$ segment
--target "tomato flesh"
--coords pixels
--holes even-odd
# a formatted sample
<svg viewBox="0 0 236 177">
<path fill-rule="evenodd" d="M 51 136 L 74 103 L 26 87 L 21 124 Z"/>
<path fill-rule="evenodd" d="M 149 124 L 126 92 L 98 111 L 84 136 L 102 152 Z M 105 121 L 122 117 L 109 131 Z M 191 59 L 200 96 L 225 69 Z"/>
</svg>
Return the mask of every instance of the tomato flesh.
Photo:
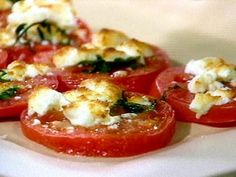
<svg viewBox="0 0 236 177">
<path fill-rule="evenodd" d="M 159 75 L 156 79 L 150 91 L 150 95 L 154 96 L 159 97 L 164 93 L 165 93 L 167 101 L 173 108 L 175 111 L 175 116 L 177 120 L 189 122 L 193 122 L 212 126 L 221 127 L 236 126 L 236 101 L 231 102 L 223 105 L 215 105 L 209 110 L 207 114 L 203 115 L 199 118 L 196 118 L 196 113 L 190 110 L 189 106 L 194 98 L 194 94 L 190 93 L 187 89 L 187 79 L 192 77 L 191 75 L 187 76 L 186 75 L 183 68 L 168 68 Z M 176 84 L 181 84 L 181 88 L 167 89 Z M 182 76 L 182 79 L 179 77 Z"/>
<path fill-rule="evenodd" d="M 58 82 L 56 76 L 36 76 L 35 78 L 29 79 L 23 82 L 15 82 L 17 86 L 17 84 L 19 84 L 24 86 L 24 90 L 19 95 L 15 95 L 18 97 L 14 97 L 9 99 L 4 100 L 0 100 L 0 118 L 12 118 L 19 117 L 22 111 L 27 108 L 27 99 L 33 88 L 38 86 L 43 85 L 56 89 L 58 85 Z"/>
<path fill-rule="evenodd" d="M 26 109 L 21 115 L 21 125 L 24 135 L 30 139 L 46 146 L 56 151 L 74 155 L 96 156 L 111 157 L 121 157 L 135 155 L 158 149 L 167 145 L 173 136 L 175 129 L 175 124 L 174 113 L 170 106 L 165 102 L 161 101 L 156 105 L 156 110 L 142 113 L 138 116 L 132 119 L 122 119 L 117 128 L 110 128 L 104 125 L 99 125 L 87 128 L 80 126 L 72 126 L 66 119 L 62 113 L 58 112 L 52 112 L 40 118 L 35 115 L 28 117 Z M 74 127 L 74 132 L 68 132 L 67 129 L 60 126 L 56 128 L 52 126 L 50 126 L 53 121 L 64 121 L 65 125 Z M 41 124 L 34 125 L 33 123 L 35 119 L 41 120 Z"/>
</svg>

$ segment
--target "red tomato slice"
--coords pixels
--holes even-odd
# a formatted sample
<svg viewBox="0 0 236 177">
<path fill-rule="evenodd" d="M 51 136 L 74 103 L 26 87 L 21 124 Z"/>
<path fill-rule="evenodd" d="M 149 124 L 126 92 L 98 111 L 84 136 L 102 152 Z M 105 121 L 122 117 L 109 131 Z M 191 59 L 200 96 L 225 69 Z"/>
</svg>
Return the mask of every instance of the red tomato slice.
<svg viewBox="0 0 236 177">
<path fill-rule="evenodd" d="M 6 68 L 7 64 L 8 55 L 7 51 L 3 50 L 5 49 L 0 49 L 0 69 Z"/>
<path fill-rule="evenodd" d="M 7 23 L 7 16 L 9 15 L 10 11 L 11 10 L 2 10 L 4 11 L 0 11 L 0 28 L 2 28 L 6 27 Z"/>
<path fill-rule="evenodd" d="M 25 87 L 23 91 L 16 97 L 4 100 L 0 100 L 0 119 L 5 118 L 12 118 L 19 117 L 21 112 L 25 109 L 27 108 L 27 99 L 33 88 L 37 86 L 42 85 L 48 86 L 54 89 L 56 89 L 58 85 L 58 82 L 56 76 L 37 76 L 37 77 L 30 79 L 27 80 L 23 82 L 15 82 L 17 86 L 17 83 L 22 85 Z"/>
<path fill-rule="evenodd" d="M 184 72 L 183 68 L 169 68 L 164 71 L 156 78 L 155 83 L 152 87 L 151 92 L 150 90 L 150 95 L 159 97 L 161 95 L 166 91 L 167 98 L 167 102 L 172 106 L 175 111 L 176 115 L 176 119 L 182 121 L 193 122 L 208 125 L 219 127 L 236 126 L 236 101 L 231 102 L 223 105 L 216 105 L 211 108 L 208 113 L 202 116 L 198 120 L 196 117 L 196 113 L 190 110 L 189 106 L 192 101 L 194 97 L 194 94 L 190 93 L 187 89 L 183 88 L 179 88 L 171 89 L 167 91 L 169 86 L 173 83 L 173 81 L 179 84 L 186 85 L 186 77 L 187 78 L 192 76 L 187 76 Z M 182 81 L 185 82 L 185 84 L 182 83 Z M 179 77 L 182 76 L 182 79 Z"/>
<path fill-rule="evenodd" d="M 128 71 L 128 75 L 123 77 L 113 77 L 108 74 L 98 74 L 100 73 L 93 74 L 89 74 L 81 73 L 81 71 L 71 72 L 70 70 L 68 73 L 64 72 L 62 72 L 61 76 L 59 73 L 59 90 L 63 91 L 70 90 L 75 88 L 79 85 L 81 81 L 89 78 L 98 77 L 110 79 L 115 83 L 119 85 L 125 89 L 125 90 L 147 94 L 149 91 L 151 85 L 154 80 L 159 73 L 168 67 L 169 67 L 169 58 L 166 54 L 165 52 L 158 48 L 155 48 L 156 54 L 156 58 L 146 58 L 146 66 L 132 71 Z"/>
<path fill-rule="evenodd" d="M 165 102 L 161 101 L 157 103 L 156 110 L 141 113 L 135 118 L 131 120 L 123 119 L 119 124 L 118 128 L 108 128 L 108 126 L 103 125 L 99 125 L 88 128 L 80 126 L 74 126 L 74 132 L 68 132 L 65 127 L 72 126 L 70 122 L 66 120 L 63 114 L 59 112 L 52 112 L 40 118 L 34 115 L 32 116 L 27 115 L 27 109 L 21 115 L 21 125 L 24 135 L 30 139 L 46 146 L 59 152 L 76 155 L 112 157 L 119 157 L 135 155 L 157 149 L 166 146 L 173 136 L 175 129 L 175 124 L 174 113 L 170 106 Z M 58 123 L 58 127 L 52 126 L 52 121 L 64 121 L 60 126 Z M 40 119 L 41 123 L 36 125 L 34 123 L 34 119 Z"/>
</svg>

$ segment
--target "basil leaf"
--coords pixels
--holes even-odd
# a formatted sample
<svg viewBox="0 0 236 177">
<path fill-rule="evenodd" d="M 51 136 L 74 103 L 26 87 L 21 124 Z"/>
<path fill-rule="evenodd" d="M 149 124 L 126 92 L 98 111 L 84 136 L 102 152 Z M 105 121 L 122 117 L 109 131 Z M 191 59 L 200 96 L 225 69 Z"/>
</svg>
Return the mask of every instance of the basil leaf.
<svg viewBox="0 0 236 177">
<path fill-rule="evenodd" d="M 6 82 L 11 81 L 6 79 L 2 78 L 8 73 L 6 71 L 2 70 L 0 70 L 0 82 Z"/>
<path fill-rule="evenodd" d="M 13 3 L 13 4 L 19 1 L 22 1 L 20 0 L 7 0 L 9 1 Z"/>
<path fill-rule="evenodd" d="M 123 108 L 126 112 L 131 113 L 140 113 L 148 111 L 155 109 L 156 105 L 156 102 L 151 102 L 153 103 L 149 106 L 136 103 L 130 102 L 129 102 L 125 99 L 122 99 L 118 100 L 116 104 L 114 104 L 111 108 L 111 113 L 112 115 L 116 114 L 114 113 L 117 107 L 119 107 Z"/>
<path fill-rule="evenodd" d="M 30 24 L 30 25 L 25 24 L 25 23 L 18 26 L 15 31 L 16 36 L 16 40 L 14 44 L 15 45 L 20 42 L 20 39 L 24 39 L 25 40 L 24 44 L 26 44 L 30 42 L 28 38 L 27 40 L 27 36 L 28 32 L 31 28 L 36 26 L 38 28 L 36 28 L 39 38 L 43 41 L 45 40 L 51 43 L 53 43 L 53 40 L 51 39 L 58 37 L 58 35 L 60 39 L 59 43 L 65 45 L 70 44 L 71 42 L 71 40 L 64 30 L 61 29 L 55 25 L 51 23 L 46 20 L 43 20 L 43 21 Z M 58 34 L 53 34 L 52 30 L 52 26 L 55 30 L 55 32 Z"/>
<path fill-rule="evenodd" d="M 14 97 L 17 93 L 17 91 L 21 88 L 18 86 L 14 86 L 6 90 L 1 93 L 0 94 L 0 100 L 4 100 Z"/>
<path fill-rule="evenodd" d="M 126 67 L 130 67 L 133 69 L 137 68 L 140 64 L 138 62 L 139 57 L 131 57 L 124 60 L 125 59 L 119 58 L 115 58 L 113 62 L 105 61 L 101 56 L 97 56 L 97 60 L 93 61 L 83 61 L 78 64 L 80 64 L 84 66 L 91 66 L 91 68 L 89 69 L 84 70 L 84 72 L 93 73 L 97 72 L 106 73 L 111 72 L 112 70 Z"/>
</svg>

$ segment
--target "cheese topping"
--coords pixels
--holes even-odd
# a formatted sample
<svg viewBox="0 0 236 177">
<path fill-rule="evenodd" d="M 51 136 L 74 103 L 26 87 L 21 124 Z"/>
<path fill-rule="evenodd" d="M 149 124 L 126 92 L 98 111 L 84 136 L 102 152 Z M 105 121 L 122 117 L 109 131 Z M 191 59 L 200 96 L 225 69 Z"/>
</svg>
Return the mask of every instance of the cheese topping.
<svg viewBox="0 0 236 177">
<path fill-rule="evenodd" d="M 68 30 L 69 29 L 74 29 L 76 26 L 76 19 L 72 8 L 70 4 L 70 1 L 66 0 L 23 0 L 25 1 L 20 1 L 14 4 L 12 8 L 12 12 L 8 17 L 8 21 L 9 25 L 13 26 L 17 26 L 24 23 L 31 24 L 42 21 L 46 19 L 55 24 L 62 29 Z"/>
<path fill-rule="evenodd" d="M 225 104 L 230 102 L 234 99 L 236 95 L 236 91 L 231 89 L 224 85 L 226 83 L 230 84 L 235 82 L 236 78 L 236 66 L 228 64 L 221 58 L 208 57 L 200 60 L 192 60 L 186 65 L 185 72 L 194 75 L 193 79 L 189 81 L 188 85 L 188 89 L 190 92 L 195 94 L 195 98 L 193 100 L 190 105 L 190 109 L 196 113 L 196 117 L 199 118 L 208 112 L 212 106 Z"/>
<path fill-rule="evenodd" d="M 8 24 L 6 28 L 0 30 L 0 46 L 5 47 L 10 46 L 14 44 L 16 40 L 20 40 L 20 42 L 45 42 L 49 41 L 54 44 L 59 43 L 67 44 L 69 41 L 68 37 L 66 37 L 67 34 L 77 30 L 77 20 L 73 9 L 72 8 L 70 0 L 22 0 L 24 1 L 19 1 L 13 4 L 11 11 L 7 18 L 7 22 Z M 21 39 L 17 39 L 15 32 L 18 26 L 25 24 L 24 28 L 31 26 L 27 31 L 27 39 L 23 39 L 23 35 Z M 50 32 L 47 31 L 45 27 L 40 26 L 40 35 L 39 32 L 39 28 L 40 24 L 35 23 L 41 23 L 46 20 L 50 26 Z M 0 0 L 0 11 L 4 1 L 6 5 L 10 1 L 4 0 Z M 5 6 L 8 7 L 8 5 Z"/>
<path fill-rule="evenodd" d="M 118 100 L 122 98 L 122 90 L 114 84 L 104 80 L 92 79 L 82 81 L 80 87 L 74 90 L 68 91 L 63 94 L 51 89 L 44 87 L 40 87 L 34 90 L 34 92 L 29 96 L 28 113 L 30 115 L 37 114 L 41 116 L 45 115 L 47 112 L 55 110 L 61 111 L 64 115 L 70 122 L 73 126 L 81 126 L 88 127 L 98 125 L 113 125 L 119 122 L 122 118 L 129 119 L 133 118 L 138 115 L 134 113 L 127 113 L 119 115 L 111 116 L 110 112 L 112 106 L 116 104 Z M 147 105 L 148 100 L 144 97 L 142 97 L 142 104 Z"/>
<path fill-rule="evenodd" d="M 3 70 L 7 73 L 1 78 L 4 79 L 14 81 L 23 81 L 27 78 L 31 78 L 36 76 L 39 75 L 46 75 L 50 70 L 50 69 L 47 65 L 43 64 L 35 63 L 37 64 L 26 64 L 25 62 L 16 60 L 17 61 L 14 61 L 7 66 L 7 69 Z"/>
<path fill-rule="evenodd" d="M 45 115 L 48 111 L 53 110 L 62 110 L 62 106 L 68 104 L 68 101 L 64 98 L 62 94 L 54 90 L 50 89 L 46 87 L 39 87 L 30 95 L 28 103 L 28 114 L 30 115 L 34 115 L 32 114 L 36 113 L 40 116 L 41 116 Z"/>
<path fill-rule="evenodd" d="M 102 29 L 102 30 L 93 35 L 92 42 L 84 45 L 77 49 L 72 47 L 70 48 L 66 47 L 61 49 L 59 52 L 54 55 L 53 60 L 55 65 L 59 68 L 63 68 L 71 66 L 75 66 L 79 63 L 85 61 L 94 61 L 98 60 L 99 55 L 104 61 L 109 62 L 113 62 L 117 59 L 126 60 L 133 58 L 137 59 L 137 63 L 144 65 L 145 61 L 143 58 L 153 56 L 154 54 L 152 45 L 139 41 L 135 39 L 129 39 L 126 35 L 121 32 L 113 30 L 107 29 Z M 70 57 L 72 52 L 73 50 L 73 57 Z"/>
</svg>

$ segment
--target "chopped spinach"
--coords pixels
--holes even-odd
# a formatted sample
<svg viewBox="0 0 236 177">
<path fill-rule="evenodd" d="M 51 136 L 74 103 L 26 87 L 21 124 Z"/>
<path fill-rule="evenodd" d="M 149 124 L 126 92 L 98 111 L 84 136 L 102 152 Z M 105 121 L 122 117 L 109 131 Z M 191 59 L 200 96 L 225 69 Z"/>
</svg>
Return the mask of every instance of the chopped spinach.
<svg viewBox="0 0 236 177">
<path fill-rule="evenodd" d="M 126 99 L 122 98 L 124 99 L 119 99 L 116 103 L 116 104 L 112 106 L 111 111 L 112 113 L 114 109 L 115 111 L 115 108 L 119 107 L 123 108 L 126 112 L 131 113 L 140 113 L 148 111 L 155 109 L 156 103 L 157 102 L 151 102 L 153 103 L 149 106 L 136 103 L 130 102 L 129 103 Z"/>
<path fill-rule="evenodd" d="M 63 30 L 59 28 L 55 25 L 46 20 L 44 20 L 40 22 L 36 22 L 29 25 L 25 23 L 21 24 L 16 28 L 15 32 L 16 36 L 16 40 L 14 44 L 15 45 L 18 43 L 22 43 L 26 44 L 30 42 L 27 38 L 28 31 L 33 27 L 36 27 L 37 32 L 39 37 L 41 40 L 42 41 L 47 41 L 51 43 L 53 43 L 53 38 L 57 37 L 54 33 L 56 33 L 61 37 L 59 43 L 65 45 L 70 44 L 71 42 L 71 40 L 66 33 L 65 30 Z M 20 40 L 22 39 L 26 40 L 23 42 Z M 53 33 L 52 27 L 54 30 L 54 32 Z"/>
<path fill-rule="evenodd" d="M 91 66 L 91 68 L 84 70 L 84 72 L 91 73 L 99 72 L 103 73 L 107 73 L 110 72 L 115 69 L 125 67 L 132 67 L 130 68 L 135 69 L 140 65 L 138 62 L 139 57 L 130 57 L 126 59 L 118 58 L 114 59 L 114 61 L 105 61 L 101 56 L 97 56 L 97 60 L 93 61 L 83 61 L 79 63 L 80 65 L 85 66 Z"/>
<path fill-rule="evenodd" d="M 4 100 L 14 97 L 17 93 L 17 91 L 21 88 L 18 86 L 14 86 L 12 87 L 11 87 L 4 91 L 0 93 L 0 100 Z"/>
<path fill-rule="evenodd" d="M 2 70 L 0 70 L 0 82 L 8 82 L 9 80 L 2 78 L 8 73 L 6 71 Z"/>
<path fill-rule="evenodd" d="M 15 3 L 19 1 L 22 1 L 20 0 L 7 0 L 14 4 Z"/>
</svg>

